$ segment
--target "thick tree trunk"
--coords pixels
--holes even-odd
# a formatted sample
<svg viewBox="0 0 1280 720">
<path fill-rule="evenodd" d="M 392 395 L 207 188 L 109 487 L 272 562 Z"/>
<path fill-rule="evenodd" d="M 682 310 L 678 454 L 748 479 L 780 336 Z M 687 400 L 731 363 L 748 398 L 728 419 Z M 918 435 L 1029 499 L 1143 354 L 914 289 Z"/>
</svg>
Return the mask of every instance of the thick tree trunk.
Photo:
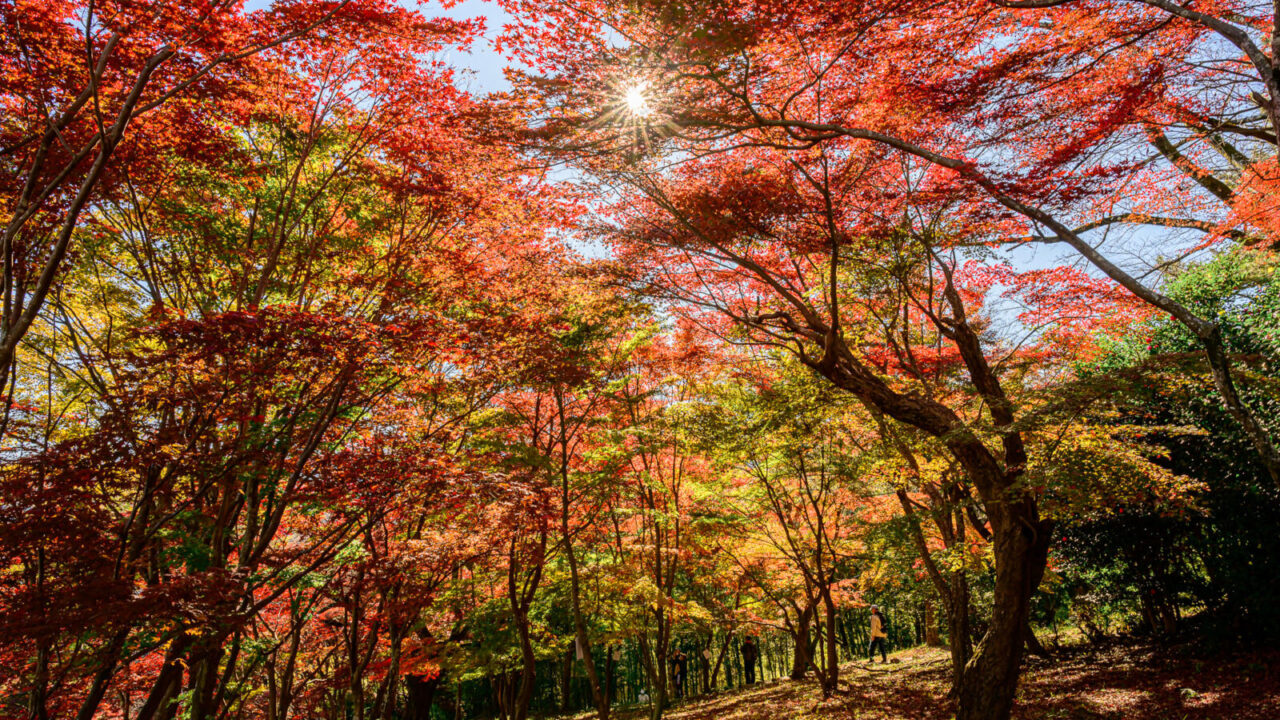
<svg viewBox="0 0 1280 720">
<path fill-rule="evenodd" d="M 711 664 L 710 660 L 711 654 L 712 637 L 709 632 L 704 643 L 698 643 L 697 648 L 699 653 L 698 662 L 700 670 L 701 682 L 701 693 L 706 694 L 711 693 Z"/>
<path fill-rule="evenodd" d="M 671 656 L 670 645 L 670 624 L 664 609 L 660 606 L 655 614 L 657 627 L 656 640 L 654 647 L 655 652 L 654 665 L 660 675 L 655 685 L 661 690 L 658 694 L 660 702 L 654 702 L 651 716 L 652 720 L 659 720 L 675 695 L 679 695 L 675 687 L 675 673 L 671 672 L 671 666 L 669 662 Z"/>
<path fill-rule="evenodd" d="M 810 627 L 813 610 L 812 606 L 808 606 L 801 611 L 798 622 L 796 624 L 793 639 L 795 643 L 791 671 L 789 675 L 790 679 L 797 680 L 804 678 L 810 665 Z"/>
<path fill-rule="evenodd" d="M 662 642 L 661 633 L 659 633 L 658 641 L 652 649 L 652 660 L 646 663 L 646 668 L 649 674 L 649 679 L 653 694 L 651 701 L 649 717 L 653 720 L 660 720 L 671 696 L 669 689 L 670 676 L 667 670 L 668 666 L 666 661 L 667 653 L 665 646 Z M 642 644 L 642 651 L 649 655 L 650 649 L 646 640 Z"/>
<path fill-rule="evenodd" d="M 608 720 L 610 708 L 595 667 L 593 653 L 581 604 L 581 586 L 578 563 L 573 545 L 573 535 L 570 523 L 570 506 L 571 502 L 569 454 L 569 440 L 565 435 L 565 409 L 562 398 L 557 395 L 557 403 L 560 416 L 560 427 L 559 448 L 560 456 L 558 469 L 561 493 L 560 520 L 561 539 L 570 572 L 570 598 L 576 640 L 583 656 L 583 664 L 599 719 Z"/>
<path fill-rule="evenodd" d="M 536 548 L 528 562 L 533 567 L 522 577 L 521 562 L 521 539 L 517 533 L 512 534 L 508 552 L 507 580 L 508 584 L 508 598 L 519 639 L 522 660 L 519 687 L 513 701 L 512 716 L 515 720 L 525 720 L 534 690 L 536 658 L 530 635 L 529 610 L 534 600 L 542 575 L 548 531 L 544 524 L 539 530 Z"/>
<path fill-rule="evenodd" d="M 1027 621 L 1030 599 L 1042 576 L 1048 549 L 1048 525 L 1018 508 L 1007 508 L 1012 511 L 993 524 L 996 571 L 996 582 L 991 623 L 973 656 L 965 667 L 958 694 L 957 720 L 1008 720 L 1011 714 L 1025 639 L 1024 632 Z"/>
<path fill-rule="evenodd" d="M 1173 606 L 1166 602 L 1161 602 L 1159 606 L 1160 616 L 1163 624 L 1163 628 L 1166 635 L 1171 635 L 1175 633 L 1177 629 L 1177 615 Z"/>
<path fill-rule="evenodd" d="M 430 720 L 431 714 L 431 708 L 436 690 L 440 683 L 441 677 L 425 680 L 418 676 L 411 675 L 406 677 L 406 683 L 408 698 L 406 720 Z"/>
<path fill-rule="evenodd" d="M 726 666 L 726 676 L 728 671 L 725 661 L 729 651 L 732 638 L 732 632 L 726 632 L 720 646 L 716 660 L 711 670 L 709 683 L 709 687 L 713 689 L 716 686 L 721 668 Z"/>
</svg>

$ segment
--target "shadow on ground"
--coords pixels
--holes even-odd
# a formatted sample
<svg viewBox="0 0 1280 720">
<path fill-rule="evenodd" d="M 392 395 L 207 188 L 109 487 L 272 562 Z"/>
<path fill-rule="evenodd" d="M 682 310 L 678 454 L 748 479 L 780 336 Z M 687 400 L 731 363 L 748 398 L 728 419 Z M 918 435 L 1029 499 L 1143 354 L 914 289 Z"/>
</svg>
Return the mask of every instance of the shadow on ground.
<svg viewBox="0 0 1280 720">
<path fill-rule="evenodd" d="M 1104 647 L 1075 647 L 1059 650 L 1052 661 L 1030 660 L 1025 667 L 1014 716 L 1016 720 L 1280 720 L 1280 652 L 1254 653 L 1216 660 L 1197 658 L 1189 650 L 1130 643 Z M 946 698 L 950 673 L 948 656 L 943 650 L 920 648 L 894 654 L 895 664 L 870 666 L 856 663 L 842 667 L 840 692 L 824 702 L 816 682 L 782 680 L 746 689 L 687 700 L 671 708 L 664 716 L 673 720 L 789 720 L 793 718 L 845 720 L 944 720 L 953 717 L 953 704 Z M 617 715 L 622 720 L 645 717 L 647 713 L 636 711 Z"/>
</svg>

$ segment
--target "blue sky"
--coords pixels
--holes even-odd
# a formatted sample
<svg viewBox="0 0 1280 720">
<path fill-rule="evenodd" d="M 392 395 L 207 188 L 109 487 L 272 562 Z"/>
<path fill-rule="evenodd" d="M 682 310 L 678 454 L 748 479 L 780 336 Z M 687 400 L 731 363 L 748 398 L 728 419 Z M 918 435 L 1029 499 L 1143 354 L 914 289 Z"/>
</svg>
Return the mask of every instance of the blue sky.
<svg viewBox="0 0 1280 720">
<path fill-rule="evenodd" d="M 479 93 L 506 90 L 509 86 L 501 72 L 507 60 L 494 50 L 493 43 L 510 17 L 496 4 L 482 0 L 467 0 L 445 11 L 435 4 L 425 4 L 424 9 L 427 14 L 461 19 L 479 17 L 486 18 L 486 36 L 475 43 L 469 53 L 455 53 L 451 59 L 459 71 L 471 74 L 474 84 L 470 89 Z"/>
<path fill-rule="evenodd" d="M 419 3 L 414 0 L 397 0 L 405 7 L 418 9 L 430 17 L 447 17 L 459 19 L 482 17 L 486 22 L 486 35 L 474 44 L 469 53 L 452 52 L 447 59 L 462 73 L 471 77 L 470 82 L 462 81 L 465 87 L 480 94 L 508 89 L 509 85 L 501 72 L 507 60 L 494 50 L 493 43 L 510 17 L 495 3 L 482 0 L 466 0 L 448 9 L 444 8 L 437 2 L 425 2 Z M 271 6 L 271 0 L 246 0 L 246 10 L 262 9 Z"/>
</svg>

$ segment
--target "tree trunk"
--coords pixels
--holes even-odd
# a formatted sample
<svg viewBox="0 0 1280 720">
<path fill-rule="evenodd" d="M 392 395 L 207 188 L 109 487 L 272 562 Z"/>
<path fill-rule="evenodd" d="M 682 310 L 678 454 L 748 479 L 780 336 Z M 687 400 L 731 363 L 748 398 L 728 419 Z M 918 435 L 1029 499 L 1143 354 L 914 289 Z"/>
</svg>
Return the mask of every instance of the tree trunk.
<svg viewBox="0 0 1280 720">
<path fill-rule="evenodd" d="M 438 676 L 429 680 L 425 680 L 418 676 L 410 675 L 405 678 L 408 695 L 408 703 L 406 720 L 430 720 L 433 701 L 436 690 L 442 677 Z"/>
<path fill-rule="evenodd" d="M 560 710 L 562 714 L 567 714 L 571 711 L 570 702 L 572 667 L 575 649 L 572 643 L 571 643 L 563 659 L 561 667 L 561 705 Z"/>
<path fill-rule="evenodd" d="M 1231 363 L 1223 343 L 1220 326 L 1212 323 L 1211 328 L 1198 333 L 1207 356 L 1215 385 L 1228 411 L 1246 434 L 1275 485 L 1280 488 L 1280 451 L 1272 440 L 1268 431 L 1257 419 L 1239 396 L 1231 370 Z"/>
<path fill-rule="evenodd" d="M 1140 592 L 1141 604 L 1144 617 L 1151 631 L 1152 636 L 1158 636 L 1160 631 L 1154 608 L 1154 604 L 1152 600 L 1150 592 Z"/>
<path fill-rule="evenodd" d="M 512 673 L 500 672 L 495 675 L 490 676 L 490 681 L 492 692 L 498 711 L 499 720 L 510 720 L 515 698 L 515 680 Z"/>
<path fill-rule="evenodd" d="M 186 649 L 190 644 L 190 638 L 184 634 L 172 641 L 163 665 L 144 704 L 135 720 L 161 720 L 165 718 L 171 718 L 176 710 L 176 701 L 182 687 L 183 669 L 181 661 Z"/>
<path fill-rule="evenodd" d="M 646 638 L 641 640 L 641 649 L 647 659 L 652 651 L 652 660 L 646 660 L 646 669 L 652 692 L 649 717 L 653 720 L 660 720 L 670 698 L 669 685 L 669 676 L 666 659 L 667 653 L 665 646 L 662 642 L 661 634 L 659 632 L 658 643 L 651 649 Z"/>
<path fill-rule="evenodd" d="M 217 711 L 213 701 L 219 673 L 219 667 L 223 654 L 221 647 L 223 637 L 210 636 L 207 641 L 197 644 L 188 655 L 190 666 L 190 717 L 195 718 L 216 717 Z"/>
<path fill-rule="evenodd" d="M 732 631 L 725 633 L 719 649 L 717 658 L 711 670 L 709 685 L 712 690 L 716 686 L 721 668 L 725 667 L 726 677 L 729 672 L 726 662 L 731 644 L 732 636 Z"/>
<path fill-rule="evenodd" d="M 1049 526 L 1022 507 L 1006 506 L 993 517 L 996 581 L 991 623 L 972 657 L 965 667 L 958 696 L 957 720 L 1008 720 L 1011 714 L 1025 639 L 1024 630 L 1027 623 L 1030 597 L 1039 584 L 1047 558 Z"/>
<path fill-rule="evenodd" d="M 38 643 L 36 662 L 35 675 L 30 693 L 28 716 L 31 720 L 48 720 L 49 716 L 47 706 L 49 675 L 49 641 L 42 638 Z"/>
<path fill-rule="evenodd" d="M 1176 633 L 1177 627 L 1177 616 L 1174 608 L 1169 602 L 1161 602 L 1159 606 L 1160 616 L 1163 624 L 1163 628 L 1166 635 L 1172 635 Z"/>
<path fill-rule="evenodd" d="M 573 537 L 570 525 L 570 498 L 568 448 L 568 441 L 563 435 L 563 416 L 564 410 L 562 402 L 560 406 L 562 426 L 562 435 L 560 439 L 561 454 L 559 472 L 561 487 L 561 512 L 560 516 L 561 536 L 570 572 L 571 607 L 576 639 L 583 655 L 583 662 L 595 707 L 600 720 L 608 720 L 610 708 L 608 701 L 603 692 L 598 674 L 595 667 L 593 654 L 581 605 L 581 595 L 579 569 L 573 545 Z"/>
<path fill-rule="evenodd" d="M 534 600 L 542 576 L 548 532 L 544 523 L 538 531 L 538 542 L 527 564 L 532 566 L 527 575 L 522 577 L 521 562 L 521 536 L 513 531 L 509 545 L 507 571 L 508 598 L 519 639 L 522 660 L 519 687 L 513 701 L 512 716 L 515 720 L 525 720 L 534 690 L 536 657 L 530 636 L 529 610 Z"/>
<path fill-rule="evenodd" d="M 1045 659 L 1051 659 L 1052 656 L 1035 634 L 1029 623 L 1024 626 L 1023 634 L 1026 651 L 1032 654 Z"/>
<path fill-rule="evenodd" d="M 962 570 L 951 574 L 948 590 L 946 610 L 948 624 L 949 644 L 952 668 L 952 687 L 951 692 L 954 696 L 959 694 L 966 666 L 973 655 L 973 649 L 970 624 L 970 601 L 967 579 Z"/>
<path fill-rule="evenodd" d="M 616 690 L 616 664 L 612 647 L 606 647 L 605 650 L 605 691 L 606 703 L 612 706 L 615 698 Z"/>
<path fill-rule="evenodd" d="M 932 600 L 926 600 L 924 604 L 924 641 L 927 647 L 941 647 L 943 644 L 940 635 L 937 616 Z"/>
<path fill-rule="evenodd" d="M 580 601 L 580 584 L 577 564 L 569 538 L 566 515 L 564 520 L 565 528 L 566 552 L 570 568 L 571 590 L 571 601 L 575 631 L 575 636 L 583 655 L 583 662 L 595 706 L 600 720 L 608 720 L 610 707 L 602 692 L 598 674 L 595 667 L 593 654 Z"/>
<path fill-rule="evenodd" d="M 697 646 L 699 654 L 699 664 L 701 680 L 701 693 L 706 694 L 711 693 L 711 662 L 710 660 L 713 638 L 709 632 L 704 643 L 698 643 Z"/>
<path fill-rule="evenodd" d="M 795 644 L 791 671 L 789 675 L 790 679 L 795 680 L 803 679 L 807 673 L 810 663 L 809 647 L 810 643 L 810 625 L 813 612 L 812 606 L 808 606 L 801 611 L 798 622 L 796 624 L 793 639 Z"/>
<path fill-rule="evenodd" d="M 512 715 L 513 720 L 526 720 L 535 684 L 535 653 L 530 639 L 529 624 L 527 613 L 522 608 L 516 614 L 516 621 L 520 644 L 522 660 L 519 688 L 513 702 Z"/>
<path fill-rule="evenodd" d="M 825 647 L 826 661 L 822 676 L 822 690 L 824 699 L 832 697 L 835 693 L 838 686 L 839 669 L 838 654 L 838 647 L 835 636 L 837 619 L 835 605 L 828 586 L 822 592 L 825 619 Z"/>
<path fill-rule="evenodd" d="M 114 676 L 122 650 L 129 633 L 128 629 L 117 632 L 112 638 L 103 654 L 104 657 L 89 689 L 81 703 L 77 716 L 77 720 L 91 720 L 95 716 L 105 694 L 111 678 Z"/>
</svg>

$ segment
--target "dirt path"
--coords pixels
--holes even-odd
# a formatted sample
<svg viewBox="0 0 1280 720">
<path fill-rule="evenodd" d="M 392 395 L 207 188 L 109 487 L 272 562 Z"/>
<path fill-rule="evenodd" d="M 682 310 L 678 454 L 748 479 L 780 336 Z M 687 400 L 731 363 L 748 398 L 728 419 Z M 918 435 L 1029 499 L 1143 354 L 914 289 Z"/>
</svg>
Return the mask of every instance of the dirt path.
<svg viewBox="0 0 1280 720">
<path fill-rule="evenodd" d="M 1061 649 L 1053 662 L 1029 661 L 1019 690 L 1016 720 L 1280 720 L 1280 652 L 1254 653 L 1216 660 L 1195 658 L 1188 649 L 1126 644 L 1100 649 L 1084 647 Z M 823 703 L 815 682 L 783 680 L 679 704 L 666 713 L 671 720 L 787 720 L 794 719 L 869 720 L 948 720 L 953 709 L 946 697 L 949 669 L 946 651 L 921 648 L 894 654 L 890 665 L 851 664 L 842 668 L 841 692 Z M 619 718 L 643 717 L 638 711 Z"/>
</svg>

